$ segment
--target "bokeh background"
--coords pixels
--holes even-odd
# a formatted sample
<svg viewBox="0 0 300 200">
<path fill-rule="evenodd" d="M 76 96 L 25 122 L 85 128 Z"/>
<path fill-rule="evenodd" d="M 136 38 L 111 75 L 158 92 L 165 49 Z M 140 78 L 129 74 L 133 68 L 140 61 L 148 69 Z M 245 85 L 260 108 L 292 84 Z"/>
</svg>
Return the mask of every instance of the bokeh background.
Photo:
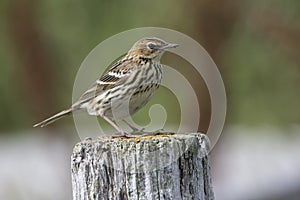
<svg viewBox="0 0 300 200">
<path fill-rule="evenodd" d="M 213 181 L 216 198 L 224 200 L 299 199 L 300 193 L 300 94 L 299 90 L 300 80 L 300 0 L 196 0 L 182 1 L 178 0 L 152 1 L 107 1 L 93 0 L 89 1 L 53 0 L 36 1 L 32 0 L 2 0 L 0 4 L 0 71 L 0 88 L 1 92 L 0 105 L 0 199 L 71 199 L 70 157 L 74 144 L 80 140 L 74 127 L 71 117 L 60 121 L 54 125 L 41 129 L 33 129 L 32 125 L 51 114 L 64 108 L 71 104 L 73 83 L 79 66 L 88 53 L 103 40 L 117 33 L 134 28 L 150 26 L 170 28 L 186 34 L 198 41 L 208 52 L 214 60 L 222 75 L 227 93 L 228 107 L 225 128 L 217 144 L 212 151 L 212 169 Z M 210 117 L 210 98 L 201 77 L 188 77 L 201 100 L 201 118 L 199 131 L 206 132 Z M 174 110 L 178 110 L 176 102 L 167 104 L 173 95 L 161 89 L 153 101 L 162 102 Z M 179 68 L 188 64 L 168 52 L 161 62 Z M 148 123 L 147 108 L 134 118 L 141 125 Z M 175 123 L 179 120 L 174 113 L 168 123 Z M 189 76 L 189 66 L 182 73 Z"/>
</svg>

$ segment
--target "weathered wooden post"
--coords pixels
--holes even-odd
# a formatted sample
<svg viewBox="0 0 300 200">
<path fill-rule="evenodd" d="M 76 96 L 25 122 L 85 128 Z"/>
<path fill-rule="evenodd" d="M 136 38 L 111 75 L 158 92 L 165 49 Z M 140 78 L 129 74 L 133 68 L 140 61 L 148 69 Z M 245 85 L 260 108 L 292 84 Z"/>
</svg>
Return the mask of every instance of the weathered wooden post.
<svg viewBox="0 0 300 200">
<path fill-rule="evenodd" d="M 94 140 L 85 140 L 77 144 L 74 148 L 71 162 L 73 195 L 73 200 L 143 200 L 173 200 L 189 199 L 202 200 L 210 200 L 214 199 L 210 174 L 209 151 L 209 143 L 208 139 L 205 135 L 197 133 L 198 134 L 184 134 L 149 136 L 135 139 L 117 138 L 114 139 L 106 138 Z"/>
</svg>

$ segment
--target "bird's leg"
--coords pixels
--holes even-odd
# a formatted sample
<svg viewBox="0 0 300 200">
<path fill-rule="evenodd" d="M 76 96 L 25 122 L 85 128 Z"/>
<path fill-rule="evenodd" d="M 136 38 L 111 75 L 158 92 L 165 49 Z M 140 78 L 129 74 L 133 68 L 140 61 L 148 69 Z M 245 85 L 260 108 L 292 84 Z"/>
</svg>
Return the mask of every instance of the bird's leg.
<svg viewBox="0 0 300 200">
<path fill-rule="evenodd" d="M 136 137 L 132 135 L 128 133 L 127 133 L 120 127 L 110 119 L 106 116 L 104 114 L 100 114 L 101 117 L 105 120 L 118 131 L 121 135 L 113 136 L 113 138 L 122 137 L 126 137 L 130 138 L 131 137 Z"/>
<path fill-rule="evenodd" d="M 146 129 L 145 128 L 139 129 L 134 126 L 124 119 L 122 121 L 130 127 L 133 131 L 134 132 L 142 132 Z"/>
</svg>

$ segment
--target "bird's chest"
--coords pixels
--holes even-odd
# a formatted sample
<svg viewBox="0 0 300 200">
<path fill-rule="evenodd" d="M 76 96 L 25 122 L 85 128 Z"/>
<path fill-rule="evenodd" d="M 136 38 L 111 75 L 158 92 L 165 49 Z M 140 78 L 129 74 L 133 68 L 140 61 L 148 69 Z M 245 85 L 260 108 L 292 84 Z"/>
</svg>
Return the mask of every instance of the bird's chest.
<svg viewBox="0 0 300 200">
<path fill-rule="evenodd" d="M 159 64 L 161 63 L 152 62 L 154 63 L 151 63 L 142 67 L 141 70 L 139 80 L 132 94 L 134 95 L 147 93 L 151 93 L 155 91 L 159 86 L 161 82 L 162 76 L 162 66 Z"/>
<path fill-rule="evenodd" d="M 142 80 L 141 85 L 145 85 L 152 84 L 160 83 L 162 78 L 162 67 L 160 63 L 156 62 L 152 62 L 145 65 L 141 68 L 141 75 L 143 82 Z"/>
<path fill-rule="evenodd" d="M 149 62 L 145 64 L 140 66 L 136 71 L 132 72 L 130 76 L 129 76 L 125 79 L 123 84 L 121 85 L 123 93 L 126 94 L 127 97 L 132 95 L 136 95 L 138 94 L 151 92 L 158 88 L 161 82 L 162 76 L 162 67 L 160 63 L 154 62 Z"/>
<path fill-rule="evenodd" d="M 162 76 L 162 69 L 160 64 L 155 65 L 153 64 L 152 68 L 146 68 L 143 73 L 143 77 L 144 81 L 142 81 L 139 85 L 133 92 L 130 99 L 130 108 L 131 114 L 135 113 L 137 111 L 142 107 L 150 100 L 154 93 L 159 87 L 161 82 Z"/>
</svg>

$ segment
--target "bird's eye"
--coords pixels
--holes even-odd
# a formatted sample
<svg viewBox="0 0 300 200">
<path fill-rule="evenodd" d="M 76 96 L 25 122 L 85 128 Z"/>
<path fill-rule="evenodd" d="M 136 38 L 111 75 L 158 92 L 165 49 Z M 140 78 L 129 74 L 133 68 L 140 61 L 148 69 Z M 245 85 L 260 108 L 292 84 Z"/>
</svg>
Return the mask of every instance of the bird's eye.
<svg viewBox="0 0 300 200">
<path fill-rule="evenodd" d="M 148 42 L 147 47 L 152 50 L 155 48 L 155 44 L 151 43 L 149 43 Z"/>
</svg>

